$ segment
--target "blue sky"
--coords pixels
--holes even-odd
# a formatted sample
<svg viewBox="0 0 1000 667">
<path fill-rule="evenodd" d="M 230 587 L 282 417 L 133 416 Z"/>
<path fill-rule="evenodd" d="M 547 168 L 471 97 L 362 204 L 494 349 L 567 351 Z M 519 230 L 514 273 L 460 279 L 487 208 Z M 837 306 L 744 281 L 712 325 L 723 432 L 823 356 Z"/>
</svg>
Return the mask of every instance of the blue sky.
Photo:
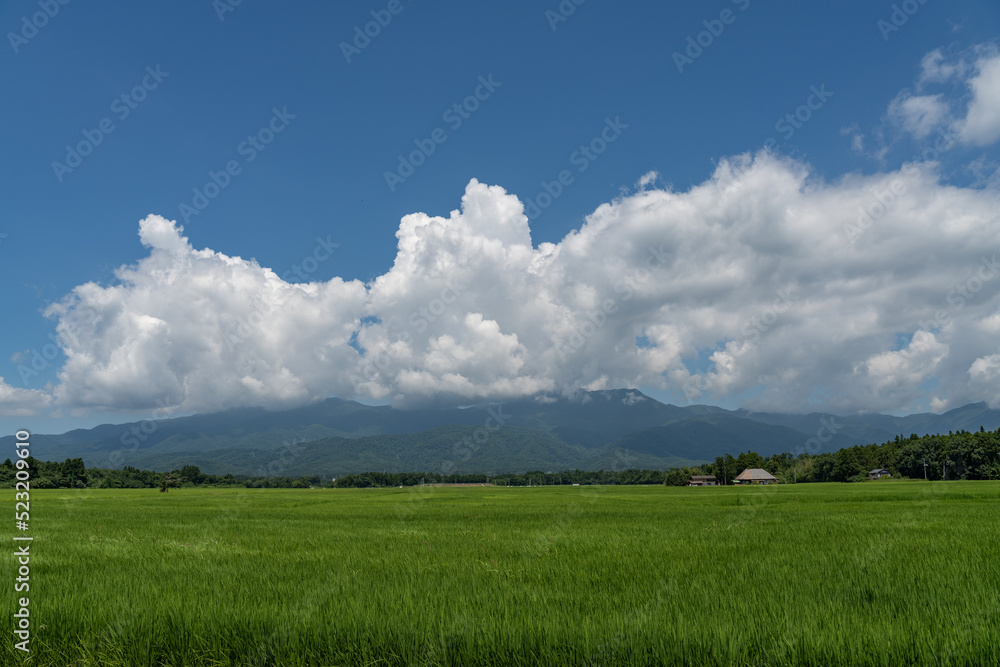
<svg viewBox="0 0 1000 667">
<path fill-rule="evenodd" d="M 0 260 L 6 326 L 0 330 L 0 427 L 52 432 L 82 425 L 255 404 L 279 407 L 331 395 L 402 405 L 462 403 L 589 387 L 636 386 L 663 400 L 791 410 L 927 410 L 1000 397 L 1000 351 L 992 338 L 999 282 L 988 278 L 959 302 L 950 292 L 996 250 L 996 99 L 993 71 L 1000 6 L 993 2 L 842 2 L 572 3 L 346 2 L 301 7 L 253 0 L 134 4 L 111 7 L 39 0 L 2 3 L 4 104 Z M 886 212 L 846 242 L 859 205 L 903 182 Z M 270 303 L 249 336 L 231 332 L 256 304 Z M 465 198 L 483 216 L 449 219 Z M 515 196 L 529 207 L 526 226 L 508 209 Z M 930 160 L 919 157 L 949 131 L 953 139 Z M 401 237 L 401 218 L 426 213 Z M 448 300 L 443 314 L 413 315 Z M 837 260 L 819 270 L 813 251 Z M 632 275 L 649 259 L 649 280 Z M 391 368 L 370 368 L 380 351 Z M 449 278 L 466 284 L 442 296 Z M 774 307 L 780 288 L 796 295 Z M 268 283 L 264 267 L 285 280 Z"/>
</svg>

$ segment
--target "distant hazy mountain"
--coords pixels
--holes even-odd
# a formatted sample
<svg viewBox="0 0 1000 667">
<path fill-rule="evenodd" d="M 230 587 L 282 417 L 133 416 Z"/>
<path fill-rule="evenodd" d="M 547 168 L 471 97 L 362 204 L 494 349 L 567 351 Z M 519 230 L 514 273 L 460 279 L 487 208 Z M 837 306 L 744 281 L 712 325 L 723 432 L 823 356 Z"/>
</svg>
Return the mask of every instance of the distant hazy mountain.
<svg viewBox="0 0 1000 667">
<path fill-rule="evenodd" d="M 237 448 L 191 453 L 169 453 L 146 455 L 137 459 L 136 467 L 158 470 L 177 469 L 184 465 L 196 465 L 205 473 L 301 476 L 318 474 L 330 477 L 370 471 L 399 472 L 423 471 L 443 473 L 480 473 L 491 474 L 537 470 L 552 472 L 577 468 L 585 469 L 666 468 L 693 465 L 696 461 L 669 456 L 661 457 L 618 452 L 611 448 L 589 450 L 568 445 L 558 437 L 544 430 L 506 427 L 490 434 L 479 432 L 477 426 L 442 426 L 413 434 L 394 434 L 350 439 L 335 437 L 310 442 L 289 444 L 277 451 Z"/>
<path fill-rule="evenodd" d="M 898 417 L 880 414 L 849 416 L 838 416 L 822 413 L 814 413 L 806 415 L 787 415 L 738 411 L 734 414 L 756 421 L 774 425 L 784 426 L 814 437 L 825 424 L 839 436 L 836 442 L 846 442 L 835 447 L 825 446 L 824 452 L 855 444 L 881 443 L 893 439 L 896 435 L 907 436 L 913 434 L 922 435 L 964 431 L 977 431 L 982 427 L 988 430 L 994 430 L 1000 426 L 1000 410 L 991 410 L 984 401 L 963 406 L 941 414 L 921 413 Z"/>
<path fill-rule="evenodd" d="M 672 456 L 694 459 L 712 458 L 727 452 L 735 455 L 744 451 L 755 451 L 764 456 L 786 452 L 808 451 L 806 445 L 809 435 L 788 427 L 769 424 L 729 414 L 707 414 L 688 418 L 630 434 L 613 444 L 619 448 L 661 457 Z M 825 451 L 835 450 L 855 443 L 843 436 L 837 435 L 823 446 Z"/>
<path fill-rule="evenodd" d="M 1000 428 L 1000 410 L 991 410 L 983 403 L 970 404 L 942 414 L 836 416 L 827 414 L 792 415 L 733 411 L 702 405 L 680 407 L 661 403 L 635 390 L 581 392 L 573 398 L 539 397 L 494 406 L 406 411 L 333 398 L 292 410 L 243 409 L 164 420 L 100 426 L 58 435 L 33 434 L 33 455 L 48 460 L 82 457 L 89 466 L 132 466 L 166 471 L 190 463 L 210 472 L 338 475 L 369 470 L 404 471 L 440 471 L 449 464 L 458 472 L 494 472 L 631 467 L 666 468 L 752 450 L 764 455 L 801 451 L 809 443 L 830 452 L 854 444 L 882 443 L 899 435 Z M 477 441 L 475 451 L 468 451 L 468 441 Z M 9 449 L 13 437 L 0 438 Z"/>
</svg>

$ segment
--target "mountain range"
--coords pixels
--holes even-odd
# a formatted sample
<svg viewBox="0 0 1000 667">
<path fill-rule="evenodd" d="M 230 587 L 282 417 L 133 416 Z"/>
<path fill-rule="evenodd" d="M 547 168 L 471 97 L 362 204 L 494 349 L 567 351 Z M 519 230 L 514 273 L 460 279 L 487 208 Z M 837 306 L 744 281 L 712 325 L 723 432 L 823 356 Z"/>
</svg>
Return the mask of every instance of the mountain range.
<svg viewBox="0 0 1000 667">
<path fill-rule="evenodd" d="M 32 454 L 43 461 L 81 457 L 89 467 L 132 467 L 163 471 L 196 464 L 205 473 L 332 477 L 368 471 L 404 472 L 413 471 L 497 473 L 536 470 L 651 468 L 664 469 L 712 460 L 717 456 L 751 450 L 765 456 L 778 453 L 829 452 L 857 444 L 882 443 L 895 437 L 1000 427 L 1000 411 L 978 402 L 940 414 L 922 413 L 899 417 L 880 414 L 842 416 L 820 413 L 801 415 L 762 413 L 700 405 L 681 407 L 660 402 L 635 390 L 621 389 L 579 393 L 572 397 L 540 396 L 497 405 L 444 409 L 402 410 L 334 398 L 286 411 L 247 408 L 161 420 L 99 426 L 55 435 L 32 435 Z M 5 436 L 0 443 L 12 450 L 13 436 Z"/>
</svg>

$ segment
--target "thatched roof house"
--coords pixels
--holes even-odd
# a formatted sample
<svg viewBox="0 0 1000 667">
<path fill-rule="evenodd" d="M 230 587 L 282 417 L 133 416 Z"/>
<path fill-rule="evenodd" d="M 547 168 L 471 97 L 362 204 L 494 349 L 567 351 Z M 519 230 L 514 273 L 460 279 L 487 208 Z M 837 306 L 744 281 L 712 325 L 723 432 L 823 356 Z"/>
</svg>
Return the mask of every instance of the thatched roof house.
<svg viewBox="0 0 1000 667">
<path fill-rule="evenodd" d="M 734 484 L 770 484 L 777 483 L 778 480 L 768 472 L 762 469 L 746 469 L 734 479 Z"/>
</svg>

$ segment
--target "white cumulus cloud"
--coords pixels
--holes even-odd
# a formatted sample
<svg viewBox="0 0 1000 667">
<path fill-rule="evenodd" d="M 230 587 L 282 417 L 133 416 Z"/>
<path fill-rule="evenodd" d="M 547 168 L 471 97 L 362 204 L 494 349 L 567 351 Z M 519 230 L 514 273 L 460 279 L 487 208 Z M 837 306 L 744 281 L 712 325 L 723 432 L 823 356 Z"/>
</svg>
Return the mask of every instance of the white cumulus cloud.
<svg viewBox="0 0 1000 667">
<path fill-rule="evenodd" d="M 7 384 L 2 376 L 0 379 L 0 415 L 11 417 L 32 416 L 38 415 L 51 406 L 52 402 L 51 394 L 42 390 L 25 389 L 13 387 Z"/>
<path fill-rule="evenodd" d="M 208 250 L 194 250 L 174 222 L 151 215 L 140 222 L 140 239 L 151 252 L 136 265 L 117 269 L 118 283 L 107 287 L 87 282 L 46 312 L 58 319 L 57 333 L 67 360 L 60 372 L 55 397 L 60 404 L 116 410 L 157 408 L 208 411 L 249 404 L 298 404 L 327 392 L 351 391 L 346 379 L 338 382 L 329 372 L 331 367 L 350 368 L 357 355 L 348 343 L 365 306 L 365 286 L 336 278 L 326 283 L 289 284 L 258 263 Z"/>
<path fill-rule="evenodd" d="M 1000 139 L 1000 54 L 995 53 L 983 57 L 976 63 L 976 74 L 967 82 L 972 96 L 965 117 L 957 122 L 957 130 L 963 142 L 979 146 L 989 145 Z"/>
<path fill-rule="evenodd" d="M 949 120 L 950 113 L 947 105 L 943 100 L 943 95 L 913 95 L 902 92 L 890 105 L 888 112 L 890 118 L 906 131 L 918 139 L 926 138 L 931 132 Z"/>
<path fill-rule="evenodd" d="M 891 102 L 887 111 L 888 118 L 900 129 L 918 139 L 924 139 L 937 130 L 950 132 L 963 144 L 981 147 L 993 144 L 1000 139 L 1000 54 L 994 44 L 979 44 L 956 56 L 948 59 L 939 48 L 925 55 L 921 63 L 921 72 L 916 82 L 916 92 L 908 89 L 900 92 Z M 945 86 L 949 92 L 929 93 L 927 88 Z"/>
<path fill-rule="evenodd" d="M 822 182 L 802 163 L 764 153 L 724 159 L 710 179 L 684 192 L 650 187 L 653 179 L 644 177 L 641 189 L 601 206 L 560 242 L 535 245 L 518 197 L 473 179 L 449 217 L 410 214 L 400 221 L 394 266 L 367 284 L 339 279 L 294 285 L 256 262 L 193 246 L 175 223 L 153 215 L 140 222 L 140 238 L 150 253 L 134 265 L 119 268 L 115 285 L 83 284 L 50 309 L 66 359 L 53 394 L 53 405 L 70 408 L 207 411 L 246 405 L 289 406 L 332 395 L 388 400 L 397 405 L 458 404 L 588 388 L 641 387 L 673 391 L 678 400 L 743 396 L 746 407 L 778 411 L 829 410 L 837 412 L 893 410 L 926 398 L 940 408 L 986 398 L 997 403 L 994 360 L 1000 352 L 1000 271 L 995 260 L 1000 248 L 995 201 L 981 191 L 942 184 L 933 170 L 909 165 L 894 172 Z"/>
</svg>

